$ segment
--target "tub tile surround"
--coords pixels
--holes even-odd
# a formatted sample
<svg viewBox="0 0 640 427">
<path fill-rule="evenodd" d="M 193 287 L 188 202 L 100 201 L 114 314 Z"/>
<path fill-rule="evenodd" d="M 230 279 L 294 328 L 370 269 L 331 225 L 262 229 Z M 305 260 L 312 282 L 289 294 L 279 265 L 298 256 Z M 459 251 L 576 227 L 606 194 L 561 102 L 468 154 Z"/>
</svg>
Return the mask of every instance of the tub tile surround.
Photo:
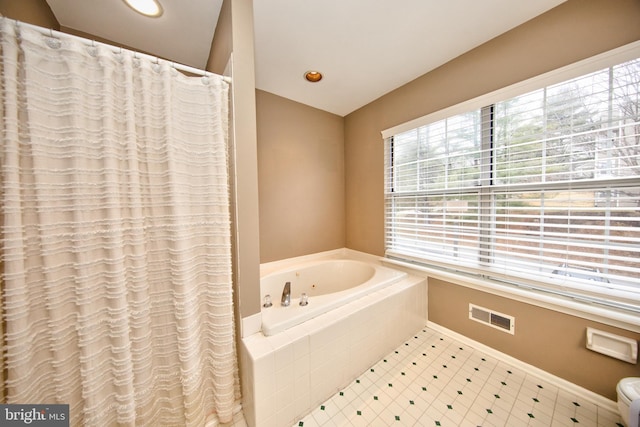
<svg viewBox="0 0 640 427">
<path fill-rule="evenodd" d="M 426 324 L 427 296 L 425 278 L 409 276 L 400 281 L 272 336 L 267 337 L 260 332 L 242 338 L 241 359 L 243 370 L 243 409 L 247 424 L 253 427 L 277 427 L 290 425 L 348 384 L 364 371 Z M 321 254 L 328 258 L 350 258 L 372 261 L 371 257 L 348 250 L 338 250 Z M 379 257 L 373 257 L 377 263 Z"/>
<path fill-rule="evenodd" d="M 446 427 L 501 426 L 580 427 L 623 427 L 615 403 L 515 360 L 505 355 L 463 338 L 437 325 L 429 324 L 363 372 L 348 385 L 314 408 L 309 414 L 289 425 L 301 427 L 340 426 L 441 426 Z"/>
</svg>

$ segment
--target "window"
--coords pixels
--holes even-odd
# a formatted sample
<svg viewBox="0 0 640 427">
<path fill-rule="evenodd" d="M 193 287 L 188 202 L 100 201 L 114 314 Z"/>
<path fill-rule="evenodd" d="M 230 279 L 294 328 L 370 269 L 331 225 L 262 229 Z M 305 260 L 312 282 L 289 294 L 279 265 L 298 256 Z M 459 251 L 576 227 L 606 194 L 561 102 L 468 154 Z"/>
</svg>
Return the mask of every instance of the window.
<svg viewBox="0 0 640 427">
<path fill-rule="evenodd" d="M 470 273 L 506 283 L 640 312 L 640 59 L 634 59 L 504 100 L 490 102 L 465 112 L 450 115 L 407 130 L 396 132 L 386 138 L 385 171 L 385 216 L 387 256 Z"/>
</svg>

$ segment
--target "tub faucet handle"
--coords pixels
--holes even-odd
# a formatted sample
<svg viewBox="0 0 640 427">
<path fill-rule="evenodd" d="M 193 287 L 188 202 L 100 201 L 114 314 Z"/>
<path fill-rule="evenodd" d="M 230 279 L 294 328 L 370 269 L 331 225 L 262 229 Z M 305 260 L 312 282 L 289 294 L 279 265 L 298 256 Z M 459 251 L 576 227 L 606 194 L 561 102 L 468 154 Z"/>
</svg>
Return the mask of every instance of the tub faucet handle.
<svg viewBox="0 0 640 427">
<path fill-rule="evenodd" d="M 286 282 L 284 286 L 281 301 L 281 305 L 286 307 L 290 305 L 291 294 L 290 283 L 291 282 Z"/>
<path fill-rule="evenodd" d="M 303 292 L 301 295 L 299 305 L 302 306 L 307 306 L 309 302 L 308 301 L 308 296 L 307 294 Z"/>
<path fill-rule="evenodd" d="M 268 294 L 264 296 L 263 303 L 263 307 L 268 308 L 272 306 L 273 305 L 271 300 L 271 296 Z"/>
</svg>

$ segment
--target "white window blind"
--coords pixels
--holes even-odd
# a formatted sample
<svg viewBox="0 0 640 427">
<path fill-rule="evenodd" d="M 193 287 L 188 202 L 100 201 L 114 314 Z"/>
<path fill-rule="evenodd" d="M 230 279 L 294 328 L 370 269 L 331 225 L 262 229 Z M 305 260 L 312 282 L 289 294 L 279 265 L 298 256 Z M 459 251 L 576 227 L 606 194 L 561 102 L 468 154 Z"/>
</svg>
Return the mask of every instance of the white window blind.
<svg viewBox="0 0 640 427">
<path fill-rule="evenodd" d="M 386 139 L 385 172 L 385 202 L 386 248 L 388 256 L 450 268 L 520 285 L 640 312 L 640 60 L 636 59 L 521 95 L 396 134 Z"/>
</svg>

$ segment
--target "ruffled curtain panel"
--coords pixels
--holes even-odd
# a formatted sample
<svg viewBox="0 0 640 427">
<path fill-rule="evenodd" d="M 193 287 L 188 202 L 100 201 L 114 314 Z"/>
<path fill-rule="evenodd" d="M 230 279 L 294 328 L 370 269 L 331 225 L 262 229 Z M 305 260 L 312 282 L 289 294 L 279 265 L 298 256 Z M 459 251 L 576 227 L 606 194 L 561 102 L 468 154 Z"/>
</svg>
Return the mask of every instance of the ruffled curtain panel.
<svg viewBox="0 0 640 427">
<path fill-rule="evenodd" d="M 0 19 L 2 112 L 2 293 L 5 403 L 69 403 L 72 426 L 203 426 L 213 418 L 229 422 L 240 395 L 233 318 L 227 143 L 228 85 L 220 76 L 186 77 L 165 61 L 150 61 L 125 50 L 120 52 L 74 38 L 52 37 L 8 19 Z"/>
</svg>

